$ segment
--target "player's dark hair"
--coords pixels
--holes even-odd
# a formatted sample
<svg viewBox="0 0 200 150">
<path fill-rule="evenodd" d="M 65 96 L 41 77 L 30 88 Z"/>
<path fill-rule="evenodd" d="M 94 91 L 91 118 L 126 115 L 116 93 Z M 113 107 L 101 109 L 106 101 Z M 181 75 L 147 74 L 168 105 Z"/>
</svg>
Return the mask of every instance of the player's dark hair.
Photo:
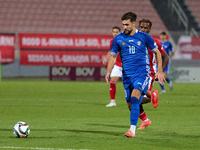
<svg viewBox="0 0 200 150">
<path fill-rule="evenodd" d="M 149 23 L 149 27 L 151 28 L 152 26 L 152 22 L 148 19 L 143 19 L 139 21 L 139 24 L 143 23 L 141 22 Z"/>
<path fill-rule="evenodd" d="M 120 33 L 121 29 L 119 28 L 121 27 L 115 26 L 111 28 L 113 29 L 111 30 L 116 29 L 118 29 Z"/>
<path fill-rule="evenodd" d="M 131 19 L 130 20 L 131 22 L 135 22 L 137 18 L 137 15 L 135 13 L 131 12 L 128 12 L 124 14 L 121 18 L 122 21 L 127 20 Z"/>
<path fill-rule="evenodd" d="M 165 31 L 164 31 L 159 34 L 161 35 L 167 35 Z"/>
</svg>

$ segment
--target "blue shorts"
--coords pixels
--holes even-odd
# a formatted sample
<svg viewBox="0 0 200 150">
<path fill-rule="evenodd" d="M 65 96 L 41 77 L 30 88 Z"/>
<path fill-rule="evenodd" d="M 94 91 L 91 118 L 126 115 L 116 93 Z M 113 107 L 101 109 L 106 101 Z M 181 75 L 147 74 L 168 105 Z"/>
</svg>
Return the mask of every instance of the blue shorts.
<svg viewBox="0 0 200 150">
<path fill-rule="evenodd" d="M 167 66 L 163 72 L 164 73 L 169 74 L 171 62 L 171 60 L 170 58 Z"/>
<path fill-rule="evenodd" d="M 127 77 L 123 78 L 123 82 L 125 91 L 125 95 L 127 103 L 130 102 L 131 98 L 131 94 L 134 89 L 136 89 L 140 91 L 141 93 L 141 95 L 145 95 L 147 91 L 150 77 L 148 76 L 146 76 L 142 78 L 140 77 Z"/>
</svg>

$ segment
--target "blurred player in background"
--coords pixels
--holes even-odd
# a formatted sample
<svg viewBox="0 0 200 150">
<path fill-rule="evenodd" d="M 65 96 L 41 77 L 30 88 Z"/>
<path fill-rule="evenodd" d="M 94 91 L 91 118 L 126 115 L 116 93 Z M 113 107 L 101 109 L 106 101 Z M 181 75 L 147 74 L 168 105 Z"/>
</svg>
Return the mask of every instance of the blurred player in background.
<svg viewBox="0 0 200 150">
<path fill-rule="evenodd" d="M 159 103 L 158 96 L 158 92 L 157 90 L 153 90 L 152 94 L 151 91 L 154 83 L 156 71 L 156 65 L 157 67 L 156 61 L 156 57 L 154 53 L 149 49 L 148 51 L 149 51 L 150 70 L 151 72 L 149 75 L 150 77 L 148 89 L 148 96 L 145 95 L 143 99 L 141 104 L 140 105 L 140 113 L 139 117 L 142 121 L 142 123 L 139 129 L 144 129 L 150 125 L 151 123 L 151 122 L 148 118 L 145 112 L 144 111 L 142 104 L 143 104 L 147 103 L 152 102 L 154 108 L 156 108 L 157 107 Z M 162 57 L 162 68 L 164 71 L 168 63 L 169 59 L 168 55 L 167 54 L 163 48 L 161 43 L 157 40 L 153 38 L 157 45 Z M 152 27 L 152 23 L 151 21 L 146 19 L 143 19 L 139 21 L 139 25 L 138 29 L 141 31 L 148 33 L 150 33 L 151 27 Z"/>
<path fill-rule="evenodd" d="M 116 84 L 120 77 L 122 77 L 122 63 L 119 55 L 118 53 L 115 64 L 111 72 L 110 79 L 110 94 L 111 102 L 107 105 L 105 106 L 108 107 L 116 106 L 115 98 L 116 90 Z M 104 60 L 103 59 L 103 64 L 106 65 L 108 61 L 111 56 L 110 50 L 111 50 L 112 43 L 113 39 L 110 43 L 110 49 L 107 54 Z M 115 25 L 112 29 L 112 33 L 113 37 L 114 37 L 120 33 L 120 28 L 116 26 Z"/>
<path fill-rule="evenodd" d="M 171 80 L 170 82 L 170 79 L 166 76 L 169 74 L 171 62 L 171 59 L 174 54 L 174 50 L 172 44 L 168 41 L 166 40 L 166 36 L 167 36 L 166 32 L 161 32 L 160 35 L 160 40 L 162 41 L 160 41 L 162 45 L 169 57 L 169 61 L 167 66 L 165 70 L 163 71 L 165 76 L 166 81 L 169 83 L 170 90 L 173 90 L 173 85 Z M 160 94 L 165 94 L 166 92 L 164 87 L 165 86 L 160 84 L 160 86 L 162 90 Z"/>
<path fill-rule="evenodd" d="M 109 82 L 110 73 L 114 65 L 118 52 L 119 52 L 123 65 L 123 81 L 125 92 L 126 101 L 128 106 L 130 110 L 130 120 L 131 124 L 130 129 L 125 134 L 125 136 L 130 137 L 135 137 L 135 133 L 136 127 L 138 121 L 140 110 L 139 106 L 142 100 L 143 96 L 147 91 L 149 79 L 149 75 L 150 68 L 149 63 L 149 59 L 147 47 L 148 47 L 156 54 L 158 66 L 158 71 L 156 76 L 161 84 L 165 84 L 163 82 L 164 78 L 162 70 L 162 64 L 161 55 L 155 42 L 149 34 L 139 31 L 135 27 L 137 15 L 131 12 L 127 12 L 121 18 L 124 31 L 116 36 L 113 41 L 111 51 L 111 56 L 108 63 L 107 72 L 105 78 L 108 85 Z"/>
</svg>

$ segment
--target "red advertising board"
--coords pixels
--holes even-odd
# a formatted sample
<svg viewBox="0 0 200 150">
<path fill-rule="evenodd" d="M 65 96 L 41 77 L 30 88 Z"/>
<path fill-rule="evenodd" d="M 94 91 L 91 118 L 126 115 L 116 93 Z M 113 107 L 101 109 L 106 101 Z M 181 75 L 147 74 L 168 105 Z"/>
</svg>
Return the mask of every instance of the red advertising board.
<svg viewBox="0 0 200 150">
<path fill-rule="evenodd" d="M 15 35 L 13 34 L 4 34 L 0 33 L 0 46 L 1 62 L 2 64 L 7 63 L 8 63 L 14 62 L 14 56 L 15 58 L 14 53 L 15 37 Z"/>
<path fill-rule="evenodd" d="M 180 50 L 179 48 L 180 55 L 181 54 L 187 58 L 190 59 L 200 59 L 200 38 L 194 37 L 181 37 L 184 38 L 183 42 L 180 42 L 179 46 Z"/>
<path fill-rule="evenodd" d="M 112 35 L 85 35 L 63 34 L 39 34 L 19 33 L 20 59 L 20 65 L 38 65 L 61 66 L 102 66 L 102 62 L 110 48 L 110 42 L 113 38 Z"/>
<path fill-rule="evenodd" d="M 20 63 L 23 65 L 40 65 L 63 66 L 102 66 L 102 60 L 106 55 L 110 47 L 110 42 L 112 39 L 112 35 L 76 35 L 54 34 L 21 34 L 20 32 L 19 36 L 20 56 L 21 56 Z"/>
</svg>

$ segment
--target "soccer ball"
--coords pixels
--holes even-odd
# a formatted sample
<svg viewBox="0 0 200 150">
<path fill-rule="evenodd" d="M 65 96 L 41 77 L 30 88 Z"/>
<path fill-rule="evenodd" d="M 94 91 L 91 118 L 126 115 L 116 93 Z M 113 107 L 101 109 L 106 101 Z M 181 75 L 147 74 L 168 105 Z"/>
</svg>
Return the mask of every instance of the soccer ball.
<svg viewBox="0 0 200 150">
<path fill-rule="evenodd" d="M 28 136 L 30 133 L 30 129 L 28 124 L 24 122 L 19 121 L 19 122 L 14 125 L 13 130 L 13 134 L 18 138 L 24 138 L 28 137 Z"/>
</svg>

